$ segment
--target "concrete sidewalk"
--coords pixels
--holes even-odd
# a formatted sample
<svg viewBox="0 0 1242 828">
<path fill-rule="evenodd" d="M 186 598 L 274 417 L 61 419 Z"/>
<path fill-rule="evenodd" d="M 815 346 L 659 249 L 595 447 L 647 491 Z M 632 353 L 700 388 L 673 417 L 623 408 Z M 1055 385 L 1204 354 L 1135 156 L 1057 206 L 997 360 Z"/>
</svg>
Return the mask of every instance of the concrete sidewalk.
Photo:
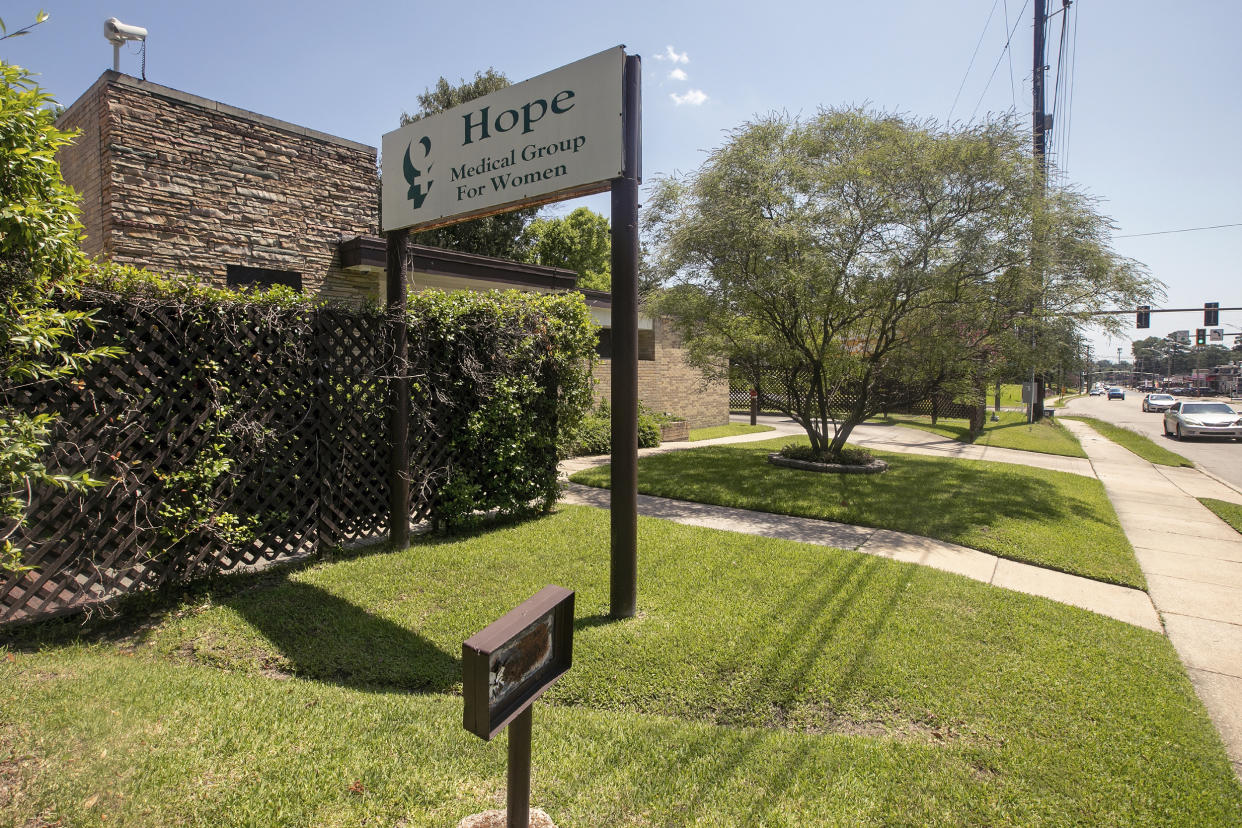
<svg viewBox="0 0 1242 828">
<path fill-rule="evenodd" d="M 1237 491 L 1194 470 L 1155 466 L 1098 434 L 1087 424 L 1066 419 L 1063 424 L 1079 438 L 1119 517 L 1148 582 L 1150 597 L 1163 619 L 1167 633 L 1223 739 L 1236 773 L 1242 779 L 1242 536 L 1196 500 L 1200 495 L 1238 502 Z"/>
<path fill-rule="evenodd" d="M 685 524 L 856 551 L 903 562 L 914 563 L 961 575 L 989 584 L 1066 603 L 1157 632 L 1163 629 L 1148 594 L 1140 590 L 1114 585 L 1017 562 L 955 544 L 900 532 L 705 504 L 638 495 L 638 514 Z M 570 483 L 562 503 L 609 509 L 610 491 Z"/>
<path fill-rule="evenodd" d="M 855 427 L 850 436 L 849 443 L 897 453 L 910 453 L 970 460 L 983 460 L 1023 465 L 1093 477 L 1095 473 L 1088 459 L 992 447 L 980 444 L 967 444 L 926 431 L 894 424 L 865 423 Z M 759 424 L 771 427 L 773 431 L 693 442 L 667 442 L 656 448 L 639 449 L 639 458 L 655 454 L 721 444 L 738 444 L 805 435 L 804 428 L 784 416 L 764 415 L 756 419 Z M 609 456 L 571 458 L 561 464 L 561 472 L 566 475 L 594 466 L 609 463 Z M 731 418 L 734 423 L 749 423 L 749 418 L 743 415 Z"/>
</svg>

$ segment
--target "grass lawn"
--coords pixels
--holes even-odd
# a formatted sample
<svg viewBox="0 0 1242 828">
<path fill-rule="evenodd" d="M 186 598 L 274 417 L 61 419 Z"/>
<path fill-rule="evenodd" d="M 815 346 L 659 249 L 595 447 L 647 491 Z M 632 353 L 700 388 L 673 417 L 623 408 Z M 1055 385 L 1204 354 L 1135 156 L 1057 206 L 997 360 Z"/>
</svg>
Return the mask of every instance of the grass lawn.
<svg viewBox="0 0 1242 828">
<path fill-rule="evenodd" d="M 1001 385 L 1001 404 L 1002 408 L 1014 408 L 1023 406 L 1022 395 L 1022 384 L 1018 383 L 1007 383 Z M 987 395 L 987 399 L 990 405 L 994 400 L 994 386 L 988 389 Z"/>
<path fill-rule="evenodd" d="M 889 472 L 874 476 L 832 475 L 776 467 L 766 462 L 767 454 L 792 441 L 791 437 L 755 443 L 698 448 L 642 458 L 638 466 L 639 490 L 645 494 L 903 531 L 949 541 L 1009 558 L 1114 583 L 1145 589 L 1145 580 L 1100 481 L 1081 476 L 1009 464 L 871 452 L 891 462 Z M 610 467 L 602 466 L 574 474 L 572 481 L 597 486 L 608 486 Z"/>
<path fill-rule="evenodd" d="M 1199 498 L 1200 502 L 1240 533 L 1242 533 L 1242 505 L 1211 498 Z"/>
<path fill-rule="evenodd" d="M 1080 420 L 1087 423 L 1103 436 L 1122 446 L 1143 459 L 1155 464 L 1178 467 L 1194 467 L 1193 462 L 1165 448 L 1147 437 L 1129 429 L 1093 417 L 1073 415 L 1072 419 Z"/>
<path fill-rule="evenodd" d="M 761 425 L 752 426 L 748 424 L 738 423 L 731 423 L 726 425 L 689 430 L 689 441 L 697 441 L 765 432 L 774 430 L 771 426 Z"/>
<path fill-rule="evenodd" d="M 459 653 L 463 639 L 551 581 L 577 590 L 574 665 L 535 711 L 532 800 L 563 826 L 1054 825 L 1237 825 L 1242 796 L 1215 732 L 1166 638 L 1095 614 L 936 571 L 852 553 L 640 519 L 639 618 L 607 622 L 609 516 L 598 509 L 570 508 L 546 518 L 458 539 L 424 538 L 407 550 L 231 579 L 133 627 L 117 623 L 82 630 L 75 621 L 25 634 L 0 660 L 0 825 L 449 826 L 478 809 L 503 806 L 504 737 L 487 744 L 462 730 Z"/>
<path fill-rule="evenodd" d="M 1034 424 L 1028 424 L 1026 415 L 1019 412 L 1001 411 L 997 422 L 992 422 L 990 412 L 982 435 L 973 442 L 999 448 L 1006 448 L 1075 457 L 1086 457 L 1086 453 L 1073 435 L 1053 419 L 1046 418 Z M 893 415 L 887 421 L 917 428 L 963 442 L 969 442 L 970 434 L 968 420 L 940 417 L 934 426 L 928 416 Z"/>
</svg>

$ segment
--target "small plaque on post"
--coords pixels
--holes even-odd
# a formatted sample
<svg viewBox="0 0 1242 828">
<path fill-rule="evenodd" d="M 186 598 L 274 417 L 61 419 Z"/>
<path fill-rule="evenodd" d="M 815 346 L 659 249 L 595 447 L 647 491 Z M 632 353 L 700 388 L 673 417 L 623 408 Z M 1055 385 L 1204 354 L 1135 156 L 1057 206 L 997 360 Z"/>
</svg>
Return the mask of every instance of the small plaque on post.
<svg viewBox="0 0 1242 828">
<path fill-rule="evenodd" d="M 488 741 L 521 713 L 571 666 L 572 654 L 574 592 L 558 586 L 549 586 L 464 642 L 462 650 L 464 709 L 464 728 Z"/>
</svg>

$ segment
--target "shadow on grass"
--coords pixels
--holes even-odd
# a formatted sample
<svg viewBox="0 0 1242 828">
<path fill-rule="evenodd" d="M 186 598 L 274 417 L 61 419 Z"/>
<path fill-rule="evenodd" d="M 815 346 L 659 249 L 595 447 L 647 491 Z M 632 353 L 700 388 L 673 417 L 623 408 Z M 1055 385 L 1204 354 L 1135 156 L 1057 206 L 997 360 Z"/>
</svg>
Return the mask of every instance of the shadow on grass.
<svg viewBox="0 0 1242 828">
<path fill-rule="evenodd" d="M 615 623 L 623 622 L 629 619 L 619 618 L 604 614 L 595 614 L 593 615 L 576 618 L 574 622 L 574 630 L 577 632 L 598 627 L 605 627 Z"/>
<path fill-rule="evenodd" d="M 751 626 L 744 651 L 730 652 L 718 650 L 698 668 L 714 673 L 719 694 L 709 700 L 705 718 L 714 724 L 730 726 L 724 731 L 706 732 L 671 747 L 664 772 L 675 773 L 684 762 L 700 766 L 694 776 L 684 776 L 680 793 L 688 803 L 705 798 L 752 773 L 756 762 L 765 763 L 765 785 L 747 790 L 745 807 L 757 825 L 796 788 L 812 758 L 791 744 L 787 750 L 775 749 L 763 732 L 772 729 L 811 733 L 851 733 L 853 729 L 847 704 L 869 694 L 864 677 L 876 647 L 910 585 L 907 578 L 893 578 L 887 562 L 855 554 L 842 563 L 832 558 L 770 598 L 779 622 Z M 833 652 L 831 666 L 825 671 L 824 652 Z M 688 600 L 693 607 L 711 602 Z"/>
<path fill-rule="evenodd" d="M 415 632 L 369 612 L 316 586 L 296 581 L 287 581 L 271 589 L 238 595 L 224 604 L 237 612 L 281 653 L 294 675 L 358 689 L 413 692 L 445 691 L 460 679 L 460 661 Z"/>
<path fill-rule="evenodd" d="M 46 647 L 63 646 L 75 643 L 115 645 L 125 649 L 141 643 L 149 633 L 189 605 L 220 605 L 239 608 L 249 607 L 254 596 L 268 596 L 293 584 L 289 577 L 312 567 L 391 553 L 394 549 L 384 539 L 274 563 L 259 571 L 214 573 L 186 583 L 178 583 L 159 589 L 125 594 L 86 606 L 83 612 L 24 621 L 0 627 L 0 645 L 21 652 L 33 652 Z M 410 546 L 430 546 L 455 543 L 469 537 L 478 537 L 509 528 L 541 516 L 508 516 L 482 519 L 475 525 L 452 532 L 414 534 Z M 332 602 L 345 603 L 325 592 L 322 599 L 304 592 L 301 598 L 312 605 L 318 604 L 328 617 L 341 617 L 344 627 L 356 629 L 367 626 L 360 620 L 350 623 L 343 620 L 352 605 L 340 606 Z M 255 611 L 246 617 L 259 628 L 259 622 L 272 626 Z M 302 643 L 293 636 L 284 636 L 294 650 L 303 651 Z M 391 632 L 380 625 L 370 630 L 391 640 Z M 315 659 L 290 657 L 292 662 L 311 662 Z M 354 612 L 366 614 L 361 608 L 353 607 Z M 446 655 L 456 666 L 458 659 Z M 417 651 L 417 642 L 407 642 Z"/>
</svg>

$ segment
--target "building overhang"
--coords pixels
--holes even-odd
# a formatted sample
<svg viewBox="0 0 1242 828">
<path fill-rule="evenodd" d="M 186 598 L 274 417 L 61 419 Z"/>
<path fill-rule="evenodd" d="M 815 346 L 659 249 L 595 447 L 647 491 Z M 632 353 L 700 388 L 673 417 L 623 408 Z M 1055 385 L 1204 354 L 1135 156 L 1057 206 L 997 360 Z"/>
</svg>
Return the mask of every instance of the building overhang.
<svg viewBox="0 0 1242 828">
<path fill-rule="evenodd" d="M 577 288 L 577 274 L 572 270 L 542 266 L 423 245 L 410 245 L 409 277 L 411 289 L 470 290 L 478 291 L 516 289 L 540 293 L 558 293 L 576 291 L 582 294 L 595 325 L 611 328 L 611 293 L 604 291 Z M 340 265 L 346 272 L 381 275 L 386 272 L 386 238 L 375 236 L 360 235 L 341 239 L 339 243 Z M 653 330 L 654 320 L 648 316 L 640 316 L 638 322 L 639 330 Z"/>
<path fill-rule="evenodd" d="M 342 238 L 338 245 L 342 270 L 352 273 L 363 273 L 382 274 L 386 272 L 386 245 L 384 239 L 372 236 L 359 235 L 347 238 Z"/>
</svg>

